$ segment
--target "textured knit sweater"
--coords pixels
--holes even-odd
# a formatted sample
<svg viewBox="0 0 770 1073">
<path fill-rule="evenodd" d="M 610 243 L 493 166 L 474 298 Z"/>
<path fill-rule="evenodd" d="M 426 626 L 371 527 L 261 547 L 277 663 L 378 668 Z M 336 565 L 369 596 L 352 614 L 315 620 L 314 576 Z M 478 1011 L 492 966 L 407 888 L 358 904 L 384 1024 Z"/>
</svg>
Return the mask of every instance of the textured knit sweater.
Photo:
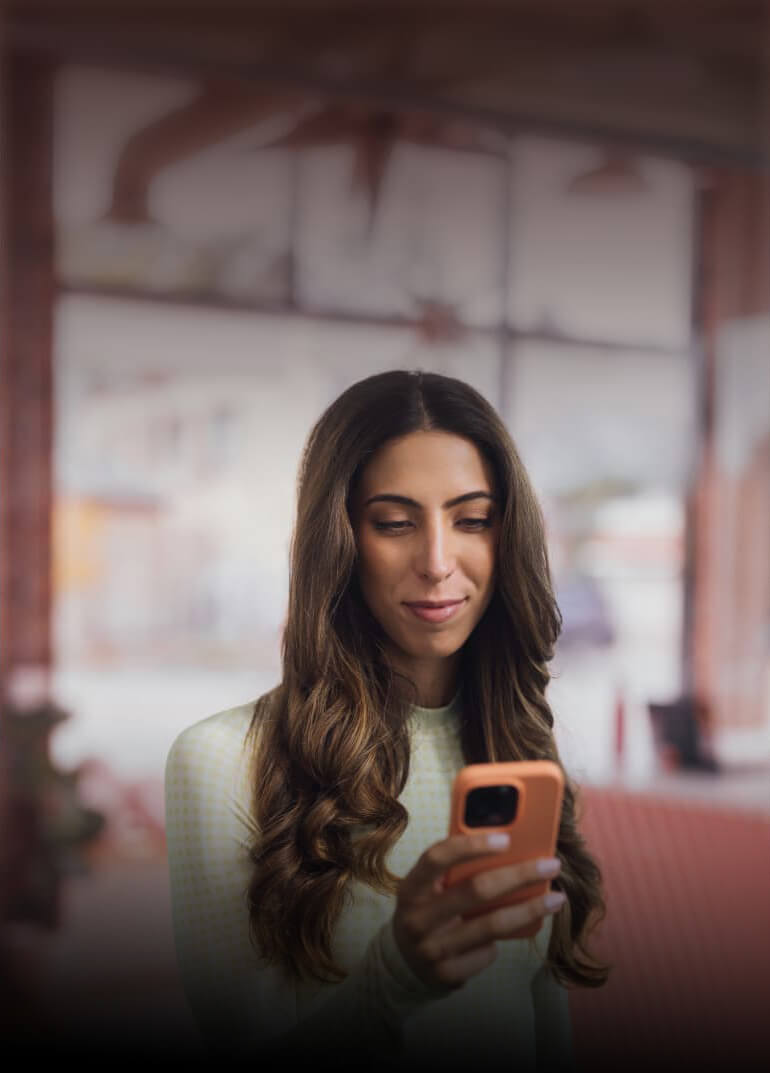
<svg viewBox="0 0 770 1073">
<path fill-rule="evenodd" d="M 412 971 L 395 942 L 391 923 L 396 899 L 353 880 L 350 898 L 338 921 L 332 942 L 335 959 L 349 974 L 341 984 L 287 983 L 278 968 L 261 960 L 250 940 L 246 893 L 252 867 L 246 854 L 255 834 L 245 739 L 253 710 L 251 703 L 215 714 L 185 729 L 173 742 L 166 764 L 166 826 L 175 942 L 183 986 L 201 1034 L 211 1047 L 252 1057 L 267 1054 L 333 1060 L 340 1067 L 353 1055 L 362 1070 L 478 1068 L 503 1060 L 515 1071 L 573 1069 L 567 994 L 544 964 L 553 919 L 548 915 L 534 939 L 497 940 L 497 959 L 457 989 L 429 987 Z M 459 740 L 460 692 L 448 706 L 432 709 L 414 706 L 410 718 L 411 754 L 409 777 L 399 799 L 409 812 L 409 825 L 386 859 L 390 870 L 403 878 L 428 846 L 448 836 L 451 780 L 464 763 Z"/>
</svg>

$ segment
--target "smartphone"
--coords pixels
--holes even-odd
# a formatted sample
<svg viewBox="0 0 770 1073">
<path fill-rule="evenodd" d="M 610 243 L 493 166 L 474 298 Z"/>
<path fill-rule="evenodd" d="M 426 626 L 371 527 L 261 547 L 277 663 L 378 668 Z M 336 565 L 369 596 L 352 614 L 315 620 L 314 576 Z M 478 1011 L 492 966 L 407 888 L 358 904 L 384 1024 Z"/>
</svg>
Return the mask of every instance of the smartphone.
<svg viewBox="0 0 770 1073">
<path fill-rule="evenodd" d="M 555 856 L 564 788 L 564 778 L 561 768 L 551 761 L 522 761 L 466 765 L 457 773 L 452 786 L 449 834 L 508 832 L 511 848 L 452 866 L 445 875 L 445 886 L 450 886 L 482 870 L 503 866 L 534 858 Z M 551 880 L 544 878 L 463 915 L 463 919 L 470 919 L 497 908 L 515 904 L 548 892 Z M 536 920 L 509 935 L 513 938 L 532 937 L 540 929 L 543 920 Z"/>
</svg>

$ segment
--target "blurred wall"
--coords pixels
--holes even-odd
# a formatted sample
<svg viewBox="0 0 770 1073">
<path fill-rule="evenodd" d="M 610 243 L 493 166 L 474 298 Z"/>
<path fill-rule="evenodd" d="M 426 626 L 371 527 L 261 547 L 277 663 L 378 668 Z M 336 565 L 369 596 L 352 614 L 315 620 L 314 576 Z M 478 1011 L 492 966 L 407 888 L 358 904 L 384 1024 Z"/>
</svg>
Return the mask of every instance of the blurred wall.
<svg viewBox="0 0 770 1073">
<path fill-rule="evenodd" d="M 704 373 L 701 400 L 701 435 L 694 522 L 695 605 L 693 611 L 693 686 L 712 708 L 722 755 L 737 760 L 770 753 L 770 688 L 768 681 L 770 638 L 770 433 L 770 186 L 767 173 L 745 174 L 716 170 L 707 177 L 701 250 L 703 287 L 701 305 Z"/>
</svg>

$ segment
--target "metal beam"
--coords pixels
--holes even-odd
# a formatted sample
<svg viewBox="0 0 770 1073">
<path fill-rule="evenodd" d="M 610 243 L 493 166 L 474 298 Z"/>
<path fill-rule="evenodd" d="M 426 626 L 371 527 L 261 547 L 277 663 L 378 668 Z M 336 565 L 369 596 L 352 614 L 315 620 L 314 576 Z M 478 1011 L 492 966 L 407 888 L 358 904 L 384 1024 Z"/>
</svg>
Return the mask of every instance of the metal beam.
<svg viewBox="0 0 770 1073">
<path fill-rule="evenodd" d="M 156 293 L 136 291 L 126 288 L 70 283 L 63 279 L 58 285 L 58 295 L 144 303 L 168 308 L 208 310 L 214 312 L 226 311 L 276 317 L 292 317 L 323 323 L 335 323 L 340 325 L 412 330 L 419 330 L 423 323 L 419 318 L 370 314 L 337 309 L 307 310 L 296 304 L 252 301 L 191 293 Z M 486 326 L 462 325 L 468 335 L 506 343 L 527 342 L 549 343 L 556 346 L 577 347 L 612 352 L 637 352 L 686 356 L 686 348 L 669 347 L 643 340 L 637 343 L 615 342 L 602 339 L 581 338 L 554 332 L 518 329 L 507 323 Z"/>
</svg>

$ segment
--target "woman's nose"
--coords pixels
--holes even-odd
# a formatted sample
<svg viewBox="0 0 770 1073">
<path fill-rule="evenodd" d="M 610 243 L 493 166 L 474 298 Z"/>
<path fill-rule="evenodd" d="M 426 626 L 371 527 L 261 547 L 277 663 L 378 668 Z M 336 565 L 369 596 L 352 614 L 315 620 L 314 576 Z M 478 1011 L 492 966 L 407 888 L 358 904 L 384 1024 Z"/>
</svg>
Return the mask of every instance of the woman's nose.
<svg viewBox="0 0 770 1073">
<path fill-rule="evenodd" d="M 450 535 L 446 533 L 440 525 L 425 528 L 421 547 L 418 553 L 418 566 L 420 573 L 438 582 L 451 573 L 454 567 L 454 552 Z"/>
</svg>

